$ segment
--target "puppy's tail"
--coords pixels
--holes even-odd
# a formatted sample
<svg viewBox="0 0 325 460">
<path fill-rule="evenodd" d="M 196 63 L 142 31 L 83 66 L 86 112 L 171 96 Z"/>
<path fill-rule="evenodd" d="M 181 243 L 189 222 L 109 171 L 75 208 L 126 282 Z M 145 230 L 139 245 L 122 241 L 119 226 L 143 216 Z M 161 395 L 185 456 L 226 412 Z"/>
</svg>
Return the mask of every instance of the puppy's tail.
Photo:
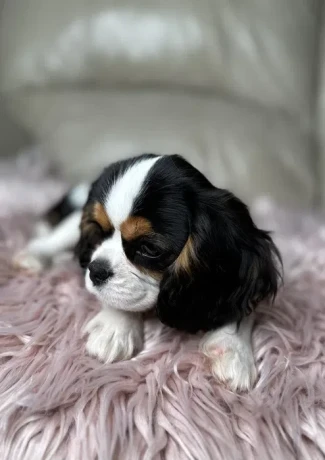
<svg viewBox="0 0 325 460">
<path fill-rule="evenodd" d="M 51 228 L 57 225 L 67 217 L 74 212 L 83 208 L 86 203 L 88 196 L 90 188 L 90 184 L 86 183 L 80 183 L 68 191 L 68 192 L 63 198 L 47 211 L 45 215 L 42 217 L 42 221 L 49 225 Z"/>
</svg>

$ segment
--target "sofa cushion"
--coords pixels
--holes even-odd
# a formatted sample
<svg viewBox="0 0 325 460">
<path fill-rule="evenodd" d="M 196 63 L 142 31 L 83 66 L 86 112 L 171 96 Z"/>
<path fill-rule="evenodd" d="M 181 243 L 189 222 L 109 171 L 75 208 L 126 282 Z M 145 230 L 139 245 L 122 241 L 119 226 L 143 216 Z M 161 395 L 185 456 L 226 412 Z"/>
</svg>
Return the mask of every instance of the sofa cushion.
<svg viewBox="0 0 325 460">
<path fill-rule="evenodd" d="M 24 8 L 20 0 L 11 0 L 6 2 L 2 20 L 0 41 L 2 50 L 2 89 L 7 90 L 35 86 L 66 86 L 70 84 L 99 85 L 104 87 L 142 85 L 160 85 L 166 87 L 194 88 L 213 91 L 249 99 L 255 103 L 281 108 L 291 113 L 298 114 L 304 123 L 308 117 L 315 74 L 316 40 L 318 36 L 319 10 L 320 0 L 242 0 L 238 1 L 222 0 L 136 0 L 91 0 L 24 0 Z"/>
<path fill-rule="evenodd" d="M 84 179 L 92 179 L 102 168 L 112 161 L 143 152 L 178 153 L 184 155 L 208 176 L 219 187 L 228 187 L 250 202 L 258 195 L 271 195 L 283 203 L 306 205 L 312 204 L 315 193 L 314 167 L 316 159 L 311 152 L 309 135 L 298 128 L 295 122 L 286 114 L 254 107 L 248 108 L 206 95 L 194 94 L 190 95 L 173 92 L 143 90 L 114 92 L 97 90 L 68 91 L 38 91 L 11 99 L 12 109 L 23 124 L 36 134 L 43 144 L 44 152 L 56 159 L 70 181 L 74 182 Z"/>
</svg>

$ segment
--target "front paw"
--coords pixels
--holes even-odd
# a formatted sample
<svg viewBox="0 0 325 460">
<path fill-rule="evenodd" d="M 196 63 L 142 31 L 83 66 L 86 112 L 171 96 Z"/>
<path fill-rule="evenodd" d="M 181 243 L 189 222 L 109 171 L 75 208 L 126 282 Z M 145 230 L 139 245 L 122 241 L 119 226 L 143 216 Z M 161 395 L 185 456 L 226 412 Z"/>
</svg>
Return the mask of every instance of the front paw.
<svg viewBox="0 0 325 460">
<path fill-rule="evenodd" d="M 257 373 L 252 350 L 251 345 L 243 341 L 240 341 L 233 337 L 221 334 L 218 336 L 213 333 L 204 338 L 201 347 L 202 352 L 207 356 L 210 362 L 213 376 L 219 381 L 226 384 L 232 391 L 246 391 L 251 389 L 255 382 L 257 377 Z"/>
<path fill-rule="evenodd" d="M 84 330 L 88 337 L 86 345 L 86 349 L 89 355 L 93 356 L 104 362 L 111 363 L 116 361 L 127 360 L 131 358 L 134 354 L 142 349 L 143 345 L 143 327 L 142 320 L 135 315 L 115 310 L 104 309 L 89 321 Z"/>
<path fill-rule="evenodd" d="M 14 255 L 13 264 L 15 268 L 22 269 L 34 273 L 40 272 L 49 265 L 49 258 L 47 255 L 47 245 L 43 238 L 37 238 L 29 241 L 29 242 L 25 248 Z"/>
</svg>

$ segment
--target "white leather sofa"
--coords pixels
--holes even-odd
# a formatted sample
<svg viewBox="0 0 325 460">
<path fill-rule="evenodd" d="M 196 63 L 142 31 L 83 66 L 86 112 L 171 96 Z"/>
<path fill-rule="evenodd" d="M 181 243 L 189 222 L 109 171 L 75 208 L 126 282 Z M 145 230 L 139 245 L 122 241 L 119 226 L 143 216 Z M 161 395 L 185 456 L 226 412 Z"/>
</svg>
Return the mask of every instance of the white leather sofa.
<svg viewBox="0 0 325 460">
<path fill-rule="evenodd" d="M 68 179 L 73 182 L 92 177 L 107 163 L 140 152 L 180 153 L 187 157 L 218 185 L 228 187 L 250 202 L 257 196 L 269 195 L 288 205 L 310 206 L 325 202 L 324 172 L 325 168 L 325 4 L 321 0 L 138 0 L 7 0 L 2 11 L 0 28 L 1 76 L 0 89 L 12 117 L 42 145 L 44 154 L 57 161 Z"/>
</svg>

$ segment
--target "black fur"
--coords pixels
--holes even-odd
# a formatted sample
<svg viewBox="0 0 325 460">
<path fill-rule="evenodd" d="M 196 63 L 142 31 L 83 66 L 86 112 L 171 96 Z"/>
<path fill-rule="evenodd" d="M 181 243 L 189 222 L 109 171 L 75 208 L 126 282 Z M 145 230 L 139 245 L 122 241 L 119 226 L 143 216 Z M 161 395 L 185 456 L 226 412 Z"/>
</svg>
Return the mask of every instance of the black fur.
<svg viewBox="0 0 325 460">
<path fill-rule="evenodd" d="M 104 240 L 105 234 L 99 226 L 99 225 L 92 221 L 91 216 L 87 217 L 87 211 L 85 211 L 84 218 L 89 220 L 83 224 L 88 228 L 81 228 L 81 232 L 79 240 L 74 250 L 75 257 L 78 259 L 81 268 L 86 269 L 90 263 L 92 254 L 97 246 Z"/>
<path fill-rule="evenodd" d="M 83 269 L 86 269 L 90 262 L 92 253 L 95 249 L 104 239 L 109 237 L 110 233 L 104 232 L 93 219 L 92 214 L 92 204 L 97 202 L 104 204 L 106 197 L 115 181 L 130 167 L 139 161 L 157 156 L 153 154 L 144 154 L 140 156 L 120 161 L 112 164 L 103 170 L 102 174 L 92 183 L 89 193 L 88 198 L 83 210 L 83 215 L 81 225 L 81 233 L 80 238 L 74 250 L 75 256 L 78 260 L 80 265 Z"/>
<path fill-rule="evenodd" d="M 45 215 L 43 219 L 53 227 L 57 225 L 62 221 L 68 216 L 76 210 L 76 209 L 70 200 L 70 192 L 69 192 L 61 198 Z"/>
<path fill-rule="evenodd" d="M 134 203 L 132 214 L 147 218 L 152 224 L 154 235 L 141 237 L 134 241 L 122 241 L 126 255 L 135 265 L 161 273 L 162 279 L 156 309 L 158 316 L 162 322 L 172 327 L 191 332 L 214 329 L 230 322 L 239 321 L 265 299 L 272 299 L 276 294 L 280 276 L 279 269 L 281 262 L 279 253 L 268 233 L 256 227 L 246 206 L 237 198 L 229 192 L 215 187 L 198 171 L 180 156 L 174 155 L 164 157 L 155 164 L 150 171 L 141 192 Z M 97 225 L 87 219 L 87 205 L 97 201 L 103 203 L 113 183 L 129 166 L 142 159 L 156 156 L 149 154 L 143 156 L 113 164 L 104 170 L 101 176 L 93 183 L 84 213 L 88 226 L 87 235 L 82 234 L 77 247 L 77 253 L 82 266 L 86 267 L 97 244 L 110 235 L 105 235 Z M 189 270 L 175 269 L 175 263 L 190 236 L 195 256 L 191 258 Z M 154 257 L 145 257 L 141 248 L 149 249 Z"/>
<path fill-rule="evenodd" d="M 115 181 L 121 176 L 125 173 L 125 171 L 133 165 L 142 160 L 153 158 L 157 156 L 156 154 L 143 154 L 137 157 L 132 158 L 119 161 L 112 164 L 105 168 L 101 174 L 92 184 L 88 199 L 87 204 L 97 201 L 104 204 L 106 197 Z"/>
<path fill-rule="evenodd" d="M 190 332 L 214 329 L 230 322 L 239 321 L 253 310 L 262 300 L 271 299 L 276 295 L 279 278 L 280 255 L 269 234 L 257 228 L 254 224 L 247 208 L 240 200 L 227 191 L 213 187 L 204 177 L 181 159 L 175 156 L 175 165 L 184 171 L 184 186 L 190 189 L 192 216 L 191 228 L 190 232 L 196 257 L 192 262 L 189 274 L 186 270 L 176 272 L 172 265 L 164 274 L 160 289 L 156 310 L 161 321 L 170 326 Z"/>
</svg>

